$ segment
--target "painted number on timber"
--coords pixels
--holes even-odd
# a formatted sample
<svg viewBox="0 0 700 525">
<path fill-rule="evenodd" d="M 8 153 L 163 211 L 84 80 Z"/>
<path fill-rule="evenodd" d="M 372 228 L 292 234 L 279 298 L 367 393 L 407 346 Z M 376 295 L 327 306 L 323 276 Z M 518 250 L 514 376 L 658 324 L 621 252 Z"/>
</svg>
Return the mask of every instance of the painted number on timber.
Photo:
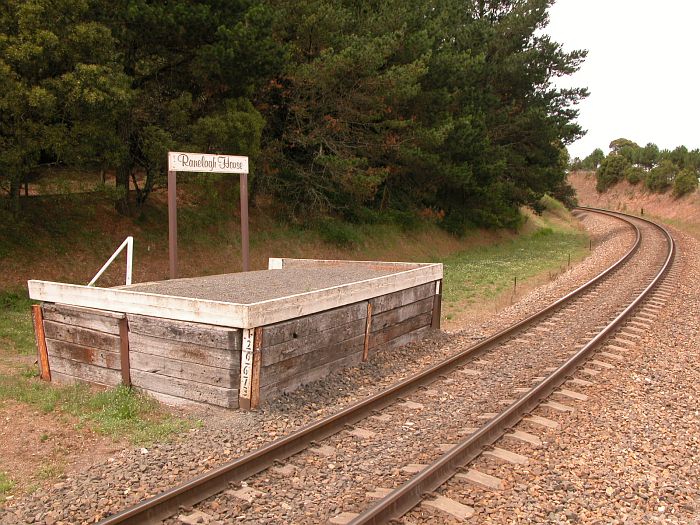
<svg viewBox="0 0 700 525">
<path fill-rule="evenodd" d="M 250 400 L 251 396 L 252 368 L 253 360 L 254 329 L 244 329 L 242 339 L 241 368 L 240 391 L 239 396 Z"/>
<path fill-rule="evenodd" d="M 204 172 L 229 173 L 248 173 L 248 157 L 242 156 L 220 155 L 197 153 L 173 152 L 168 152 L 168 171 L 175 171 Z"/>
</svg>

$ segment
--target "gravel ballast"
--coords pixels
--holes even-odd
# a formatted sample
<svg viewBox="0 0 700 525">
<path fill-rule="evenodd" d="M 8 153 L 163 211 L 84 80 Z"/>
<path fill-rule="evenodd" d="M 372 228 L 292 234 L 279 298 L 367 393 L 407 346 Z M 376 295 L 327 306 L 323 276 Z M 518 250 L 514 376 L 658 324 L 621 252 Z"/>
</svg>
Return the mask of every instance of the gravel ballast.
<svg viewBox="0 0 700 525">
<path fill-rule="evenodd" d="M 143 283 L 127 286 L 120 288 L 129 291 L 226 302 L 240 304 L 250 304 L 362 281 L 396 273 L 395 269 L 376 269 L 350 265 L 338 267 L 297 268 L 255 271 Z"/>
<path fill-rule="evenodd" d="M 495 346 L 462 369 L 446 375 L 423 389 L 408 394 L 405 402 L 398 402 L 382 410 L 380 416 L 368 418 L 357 423 L 354 430 L 341 432 L 322 441 L 324 452 L 304 451 L 285 461 L 284 468 L 290 468 L 296 475 L 271 482 L 268 470 L 247 478 L 244 490 L 254 490 L 257 495 L 252 502 L 239 498 L 240 492 L 224 493 L 195 508 L 214 523 L 224 523 L 235 518 L 238 523 L 255 524 L 316 523 L 326 521 L 343 512 L 359 512 L 372 503 L 363 496 L 363 491 L 395 488 L 411 477 L 405 466 L 430 463 L 440 455 L 442 446 L 462 440 L 466 428 L 476 428 L 502 410 L 508 399 L 520 396 L 519 389 L 525 389 L 540 381 L 550 367 L 556 368 L 579 348 L 578 342 L 597 326 L 604 325 L 636 296 L 635 290 L 646 285 L 662 263 L 666 251 L 659 231 L 644 224 L 642 242 L 639 250 L 614 277 L 608 278 L 538 324 L 520 332 L 505 343 Z M 176 525 L 178 519 L 171 519 L 168 524 Z"/>
<path fill-rule="evenodd" d="M 518 425 L 518 429 L 533 433 L 543 441 L 539 447 L 504 438 L 498 444 L 530 458 L 528 467 L 516 467 L 482 455 L 469 466 L 504 480 L 504 490 L 490 490 L 453 479 L 440 489 L 440 494 L 473 507 L 476 513 L 466 523 L 655 523 L 694 524 L 700 522 L 700 364 L 700 296 L 700 242 L 678 231 L 672 231 L 679 247 L 674 269 L 665 281 L 671 290 L 658 314 L 635 316 L 639 326 L 649 324 L 635 344 L 628 345 L 622 361 L 612 362 L 612 368 L 600 368 L 593 378 L 579 372 L 576 377 L 592 381 L 593 385 L 576 387 L 589 398 L 583 401 L 565 400 L 576 412 L 570 413 L 540 407 L 533 413 L 559 422 L 559 429 L 549 429 L 526 423 Z M 421 505 L 405 518 L 410 523 L 455 523 L 454 518 Z"/>
<path fill-rule="evenodd" d="M 304 387 L 292 395 L 278 399 L 256 412 L 244 413 L 213 410 L 204 415 L 204 427 L 179 436 L 172 443 L 158 444 L 148 449 L 126 450 L 106 462 L 94 465 L 89 471 L 70 474 L 53 487 L 13 501 L 0 514 L 1 523 L 52 522 L 87 522 L 113 512 L 255 448 L 312 420 L 331 413 L 361 397 L 366 396 L 459 350 L 472 342 L 526 316 L 581 284 L 620 257 L 631 244 L 633 237 L 628 228 L 613 219 L 584 213 L 582 221 L 594 238 L 597 247 L 589 258 L 551 283 L 537 289 L 517 303 L 483 322 L 468 326 L 462 331 L 453 335 L 437 334 L 424 341 L 376 356 L 370 363 L 329 376 L 326 380 Z"/>
</svg>

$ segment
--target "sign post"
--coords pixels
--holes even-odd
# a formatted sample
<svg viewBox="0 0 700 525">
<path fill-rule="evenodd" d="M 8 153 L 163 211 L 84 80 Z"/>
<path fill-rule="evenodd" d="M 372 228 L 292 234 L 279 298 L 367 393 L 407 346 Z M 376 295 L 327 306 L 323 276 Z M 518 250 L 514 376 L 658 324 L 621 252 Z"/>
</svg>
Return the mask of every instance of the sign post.
<svg viewBox="0 0 700 525">
<path fill-rule="evenodd" d="M 249 242 L 248 197 L 247 177 L 248 173 L 248 157 L 198 153 L 168 152 L 168 211 L 169 233 L 169 261 L 170 279 L 177 278 L 178 268 L 177 244 L 176 173 L 180 171 L 219 173 L 240 173 L 241 239 L 243 271 L 249 271 Z"/>
</svg>

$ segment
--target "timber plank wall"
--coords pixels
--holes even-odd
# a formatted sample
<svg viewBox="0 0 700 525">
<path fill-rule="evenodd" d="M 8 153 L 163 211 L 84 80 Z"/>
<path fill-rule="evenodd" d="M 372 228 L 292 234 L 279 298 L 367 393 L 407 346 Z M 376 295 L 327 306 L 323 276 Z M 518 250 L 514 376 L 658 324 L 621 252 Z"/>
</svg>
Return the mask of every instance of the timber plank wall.
<svg viewBox="0 0 700 525">
<path fill-rule="evenodd" d="M 130 382 L 132 386 L 168 403 L 179 404 L 187 400 L 231 408 L 238 408 L 238 388 L 240 373 L 241 330 L 188 322 L 55 304 L 43 304 L 43 315 L 47 349 L 52 380 L 61 383 L 87 382 L 107 386 L 115 386 L 121 383 L 123 378 L 120 355 L 120 320 L 126 319 L 128 326 L 128 354 Z"/>
<path fill-rule="evenodd" d="M 364 354 L 368 312 L 371 320 L 368 341 L 368 353 L 399 346 L 421 337 L 431 326 L 436 284 L 432 282 L 353 304 L 264 327 L 262 331 L 260 378 L 260 401 L 271 399 L 285 392 L 291 392 L 303 384 L 322 378 L 334 371 L 361 363 Z"/>
<path fill-rule="evenodd" d="M 128 380 L 134 387 L 170 404 L 203 403 L 229 408 L 238 408 L 241 376 L 242 329 L 233 328 L 51 303 L 42 306 L 45 337 L 51 378 L 60 383 L 88 382 L 112 387 Z M 257 332 L 261 338 L 255 370 L 259 377 L 254 378 L 256 404 L 294 390 L 304 384 L 320 379 L 337 370 L 358 364 L 376 352 L 399 346 L 420 338 L 435 324 L 436 310 L 439 319 L 439 298 L 435 281 L 329 310 L 261 327 Z"/>
</svg>

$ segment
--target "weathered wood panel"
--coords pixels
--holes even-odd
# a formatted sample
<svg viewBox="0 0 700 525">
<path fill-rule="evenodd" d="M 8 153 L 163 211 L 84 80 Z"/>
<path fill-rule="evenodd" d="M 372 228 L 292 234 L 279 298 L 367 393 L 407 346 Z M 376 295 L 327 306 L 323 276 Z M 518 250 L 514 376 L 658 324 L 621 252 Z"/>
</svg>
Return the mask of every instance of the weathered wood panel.
<svg viewBox="0 0 700 525">
<path fill-rule="evenodd" d="M 93 382 L 77 377 L 59 372 L 55 372 L 55 374 L 52 374 L 52 382 L 61 385 L 86 384 L 92 386 L 93 388 L 106 389 L 111 387 L 108 385 L 100 384 Z"/>
<path fill-rule="evenodd" d="M 263 346 L 262 353 L 262 366 L 266 367 L 284 360 L 290 359 L 305 354 L 318 351 L 334 343 L 352 338 L 365 332 L 366 319 L 359 319 L 352 322 L 333 327 L 321 332 L 311 333 L 302 337 L 298 337 L 270 347 Z M 263 342 L 267 334 L 264 330 Z"/>
<path fill-rule="evenodd" d="M 351 354 L 346 357 L 308 370 L 302 375 L 297 375 L 282 381 L 266 385 L 260 389 L 260 401 L 272 399 L 286 392 L 292 392 L 303 385 L 326 377 L 331 373 L 337 370 L 357 365 L 362 362 L 362 351 Z"/>
<path fill-rule="evenodd" d="M 152 337 L 221 349 L 239 349 L 241 344 L 241 329 L 228 328 L 211 325 L 151 317 L 134 314 L 127 314 L 130 332 L 146 335 Z"/>
<path fill-rule="evenodd" d="M 132 351 L 130 355 L 130 361 L 131 369 L 183 379 L 190 381 L 228 388 L 237 388 L 239 380 L 239 374 L 237 370 L 207 366 L 155 355 Z"/>
<path fill-rule="evenodd" d="M 90 384 L 95 384 L 89 382 L 89 381 L 59 372 L 53 372 L 51 382 L 61 385 L 71 385 L 79 383 Z"/>
<path fill-rule="evenodd" d="M 137 333 L 129 333 L 130 351 L 144 353 L 203 365 L 230 369 L 237 374 L 240 367 L 240 350 L 226 350 L 187 343 L 170 341 L 156 337 L 152 337 Z"/>
<path fill-rule="evenodd" d="M 56 372 L 72 376 L 90 382 L 108 386 L 115 386 L 121 383 L 121 374 L 119 370 L 109 369 L 56 356 L 52 356 L 50 362 L 52 373 Z"/>
<path fill-rule="evenodd" d="M 354 353 L 359 353 L 361 358 L 364 348 L 364 333 L 349 339 L 327 344 L 310 354 L 304 354 L 278 362 L 270 366 L 262 367 L 260 374 L 260 385 L 264 386 L 272 383 L 285 381 L 294 376 L 306 376 L 309 370 L 324 364 L 343 359 Z"/>
<path fill-rule="evenodd" d="M 100 348 L 83 346 L 75 343 L 46 338 L 48 353 L 50 358 L 57 357 L 81 362 L 105 368 L 121 370 L 120 356 L 119 352 L 112 351 Z"/>
<path fill-rule="evenodd" d="M 50 367 L 52 371 L 52 379 L 65 383 L 72 383 L 77 381 L 109 386 L 115 386 L 121 383 L 121 373 L 119 323 L 125 315 L 107 311 L 90 309 L 57 304 L 44 305 L 45 317 L 44 323 Z"/>
<path fill-rule="evenodd" d="M 433 304 L 433 297 L 431 297 L 377 314 L 373 314 L 371 332 L 377 332 L 402 322 L 408 319 L 427 313 L 432 312 Z"/>
<path fill-rule="evenodd" d="M 79 326 L 71 325 L 47 320 L 44 323 L 46 337 L 50 339 L 64 341 L 91 348 L 100 349 L 119 352 L 120 346 L 120 338 L 114 335 Z"/>
<path fill-rule="evenodd" d="M 366 301 L 330 310 L 270 325 L 264 327 L 263 348 L 272 347 L 287 341 L 298 339 L 308 335 L 317 334 L 333 327 L 346 324 L 359 319 L 366 319 Z"/>
<path fill-rule="evenodd" d="M 430 312 L 414 317 L 410 318 L 402 322 L 372 333 L 370 337 L 370 350 L 374 348 L 382 345 L 400 336 L 421 328 L 425 326 L 429 326 L 432 320 L 432 315 Z"/>
<path fill-rule="evenodd" d="M 145 390 L 174 396 L 182 398 L 229 408 L 238 408 L 238 389 L 232 389 L 199 383 L 178 378 L 132 369 L 132 384 Z"/>
<path fill-rule="evenodd" d="M 435 282 L 430 282 L 370 299 L 373 307 L 373 314 L 376 315 L 385 311 L 393 309 L 431 297 L 435 294 Z"/>
<path fill-rule="evenodd" d="M 430 324 L 426 326 L 422 327 L 394 338 L 369 350 L 370 355 L 400 347 L 413 342 L 418 341 L 427 335 L 431 329 Z"/>
<path fill-rule="evenodd" d="M 241 329 L 130 314 L 125 315 L 107 311 L 60 305 L 48 305 L 50 310 L 45 323 L 51 360 L 61 381 L 83 381 L 112 386 L 120 383 L 119 320 L 128 318 L 132 385 L 137 388 L 169 402 L 176 401 L 202 403 L 231 408 L 238 407 L 241 349 Z M 362 361 L 367 323 L 367 312 L 370 305 L 373 313 L 368 346 L 372 353 L 401 345 L 421 337 L 431 324 L 435 283 L 429 282 L 392 293 L 265 326 L 260 331 L 262 338 L 260 380 L 260 399 L 265 400 L 326 376 L 334 371 L 358 364 Z M 306 311 L 301 307 L 296 314 Z"/>
<path fill-rule="evenodd" d="M 361 362 L 364 349 L 367 310 L 368 304 L 373 306 L 372 322 L 370 328 L 369 349 L 373 352 L 396 347 L 421 337 L 432 320 L 433 299 L 435 292 L 435 282 L 425 284 L 337 309 L 283 322 L 264 328 L 261 379 L 261 399 L 269 399 L 284 392 L 289 392 L 303 384 L 322 378 L 324 374 Z"/>
<path fill-rule="evenodd" d="M 43 303 L 44 320 L 67 324 L 74 326 L 78 326 L 119 336 L 119 331 L 118 320 L 124 318 L 124 314 L 110 311 L 58 304 Z"/>
<path fill-rule="evenodd" d="M 138 387 L 132 387 L 139 392 L 145 394 L 154 399 L 169 406 L 182 407 L 199 407 L 212 406 L 205 403 L 157 392 Z"/>
</svg>

